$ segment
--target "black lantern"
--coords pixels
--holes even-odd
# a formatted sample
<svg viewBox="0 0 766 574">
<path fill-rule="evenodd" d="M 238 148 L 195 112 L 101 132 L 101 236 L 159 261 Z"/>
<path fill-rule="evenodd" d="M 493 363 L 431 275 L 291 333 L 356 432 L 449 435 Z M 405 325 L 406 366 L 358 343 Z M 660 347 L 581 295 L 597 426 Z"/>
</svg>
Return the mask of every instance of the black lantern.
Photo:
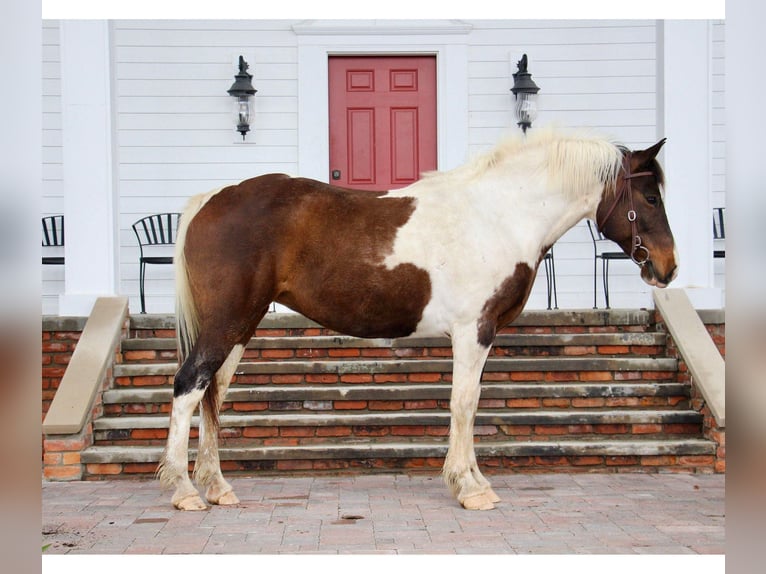
<svg viewBox="0 0 766 574">
<path fill-rule="evenodd" d="M 527 70 L 527 56 L 525 53 L 517 63 L 518 71 L 513 74 L 514 84 L 511 90 L 515 97 L 516 103 L 515 108 L 515 112 L 518 124 L 525 133 L 537 116 L 537 95 L 539 88 L 532 79 L 531 75 Z"/>
<path fill-rule="evenodd" d="M 228 92 L 230 96 L 237 98 L 237 131 L 242 134 L 243 141 L 250 126 L 250 97 L 254 95 L 257 91 L 252 85 L 251 81 L 253 76 L 247 72 L 249 66 L 243 56 L 239 55 L 239 71 L 235 76 L 235 80 Z"/>
</svg>

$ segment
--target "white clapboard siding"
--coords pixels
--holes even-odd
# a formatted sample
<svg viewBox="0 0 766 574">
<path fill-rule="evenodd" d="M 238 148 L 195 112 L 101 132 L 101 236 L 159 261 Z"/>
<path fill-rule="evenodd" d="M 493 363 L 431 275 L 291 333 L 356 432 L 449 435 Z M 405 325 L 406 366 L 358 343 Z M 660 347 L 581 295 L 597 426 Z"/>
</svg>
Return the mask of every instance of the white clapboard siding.
<svg viewBox="0 0 766 574">
<path fill-rule="evenodd" d="M 129 225 L 147 214 L 169 211 L 182 211 L 189 196 L 270 171 L 296 172 L 297 162 L 298 105 L 297 98 L 297 44 L 288 21 L 117 21 L 114 26 L 115 66 L 120 151 L 119 155 L 121 248 L 120 253 L 121 290 L 130 297 L 130 308 L 138 310 L 138 246 Z M 233 83 L 240 53 L 247 60 L 257 93 L 252 101 L 251 131 L 245 140 L 235 130 L 235 100 L 225 92 Z M 146 271 L 147 312 L 166 312 L 173 309 L 173 270 L 159 266 Z"/>
<path fill-rule="evenodd" d="M 725 131 L 725 28 L 724 21 L 715 21 L 712 25 L 712 96 L 713 100 L 712 113 L 712 170 L 711 179 L 713 207 L 725 207 L 726 152 Z M 725 271 L 726 263 L 725 259 L 714 259 L 715 286 L 725 290 Z"/>
<path fill-rule="evenodd" d="M 43 20 L 42 25 L 42 130 L 42 179 L 41 216 L 62 214 L 64 209 L 64 198 L 62 168 L 61 98 L 60 51 L 60 38 L 58 21 Z M 56 314 L 58 310 L 58 298 L 65 288 L 64 278 L 65 274 L 64 266 L 56 265 L 43 265 L 41 273 L 42 314 Z"/>
</svg>

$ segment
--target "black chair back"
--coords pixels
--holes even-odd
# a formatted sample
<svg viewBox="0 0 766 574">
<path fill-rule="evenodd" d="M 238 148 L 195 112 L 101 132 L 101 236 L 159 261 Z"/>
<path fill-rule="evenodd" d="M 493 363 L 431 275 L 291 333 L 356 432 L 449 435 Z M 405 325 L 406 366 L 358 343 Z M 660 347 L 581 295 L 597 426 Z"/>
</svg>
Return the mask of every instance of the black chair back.
<svg viewBox="0 0 766 574">
<path fill-rule="evenodd" d="M 64 226 L 64 215 L 55 215 L 53 216 L 46 216 L 42 218 L 42 246 L 48 248 L 59 248 L 63 247 L 65 243 Z M 42 256 L 42 264 L 47 265 L 63 265 L 65 261 L 64 256 Z"/>
<path fill-rule="evenodd" d="M 163 245 L 173 245 L 175 241 L 180 217 L 180 213 L 160 213 L 144 217 L 133 223 L 132 227 L 136 235 L 140 247 Z"/>
<path fill-rule="evenodd" d="M 713 209 L 713 237 L 715 242 L 722 243 L 726 236 L 725 229 L 725 207 L 718 207 Z M 725 248 L 719 249 L 714 248 L 713 254 L 714 258 L 725 258 Z"/>
<path fill-rule="evenodd" d="M 154 247 L 171 246 L 175 244 L 180 217 L 180 213 L 171 212 L 154 214 L 141 218 L 131 225 L 138 241 L 140 253 L 139 260 L 139 285 L 140 291 L 141 313 L 145 313 L 145 284 L 146 264 L 152 264 L 168 265 L 173 263 L 173 256 L 166 250 L 158 250 L 164 252 L 152 255 L 148 254 L 155 251 Z"/>
</svg>

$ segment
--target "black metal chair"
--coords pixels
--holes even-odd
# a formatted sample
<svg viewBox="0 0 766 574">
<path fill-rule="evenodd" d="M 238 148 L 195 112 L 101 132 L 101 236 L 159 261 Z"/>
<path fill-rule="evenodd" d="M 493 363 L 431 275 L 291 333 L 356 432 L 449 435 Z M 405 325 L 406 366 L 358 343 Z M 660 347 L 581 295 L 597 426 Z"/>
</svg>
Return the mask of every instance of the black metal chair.
<svg viewBox="0 0 766 574">
<path fill-rule="evenodd" d="M 725 239 L 725 207 L 718 207 L 713 209 L 713 237 L 719 244 L 723 244 Z M 723 249 L 714 249 L 713 254 L 713 258 L 725 258 L 725 245 Z"/>
<path fill-rule="evenodd" d="M 175 244 L 180 213 L 161 213 L 143 217 L 131 225 L 138 240 L 140 251 L 140 258 L 139 285 L 140 293 L 141 313 L 145 314 L 145 276 L 147 264 L 160 265 L 173 264 L 173 255 L 167 255 L 167 247 Z M 148 255 L 144 252 L 149 253 L 157 253 L 162 250 L 164 254 Z"/>
<path fill-rule="evenodd" d="M 64 215 L 56 215 L 54 216 L 46 216 L 42 218 L 42 246 L 48 248 L 62 248 L 64 245 Z M 65 256 L 42 256 L 42 264 L 47 265 L 63 265 L 65 262 Z"/>
<path fill-rule="evenodd" d="M 552 297 L 554 304 L 554 308 L 558 309 L 556 284 L 555 267 L 555 261 L 553 252 L 553 248 L 552 246 L 544 256 L 543 261 L 546 278 L 547 288 L 547 309 L 550 310 L 551 308 Z"/>
<path fill-rule="evenodd" d="M 594 222 L 587 220 L 588 228 L 593 242 L 594 254 L 594 272 L 593 276 L 594 288 L 594 303 L 593 308 L 597 309 L 597 263 L 600 258 L 602 262 L 602 275 L 606 308 L 610 309 L 609 296 L 609 262 L 615 260 L 622 260 L 629 259 L 629 256 L 620 250 L 615 251 L 610 249 L 617 245 L 605 237 L 598 230 Z"/>
</svg>

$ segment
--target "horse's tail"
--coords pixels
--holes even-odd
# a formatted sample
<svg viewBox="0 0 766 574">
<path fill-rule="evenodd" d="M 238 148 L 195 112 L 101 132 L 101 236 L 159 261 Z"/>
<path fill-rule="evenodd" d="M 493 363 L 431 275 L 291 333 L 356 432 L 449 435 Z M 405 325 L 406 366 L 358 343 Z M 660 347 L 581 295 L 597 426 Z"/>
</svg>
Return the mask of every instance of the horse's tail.
<svg viewBox="0 0 766 574">
<path fill-rule="evenodd" d="M 177 234 L 174 257 L 176 292 L 176 320 L 178 363 L 180 367 L 189 355 L 197 339 L 199 332 L 199 321 L 198 310 L 191 290 L 185 253 L 185 246 L 188 227 L 195 216 L 212 196 L 221 190 L 217 189 L 208 193 L 194 196 L 190 199 L 181 217 Z M 202 399 L 203 409 L 210 418 L 213 428 L 217 428 L 217 382 L 214 376 Z"/>
<path fill-rule="evenodd" d="M 175 305 L 176 317 L 177 345 L 179 366 L 183 364 L 196 340 L 198 333 L 198 319 L 196 307 L 190 287 L 185 255 L 185 246 L 187 230 L 190 222 L 202 206 L 201 196 L 195 196 L 190 199 L 180 219 L 175 246 L 174 260 L 176 293 Z"/>
</svg>

